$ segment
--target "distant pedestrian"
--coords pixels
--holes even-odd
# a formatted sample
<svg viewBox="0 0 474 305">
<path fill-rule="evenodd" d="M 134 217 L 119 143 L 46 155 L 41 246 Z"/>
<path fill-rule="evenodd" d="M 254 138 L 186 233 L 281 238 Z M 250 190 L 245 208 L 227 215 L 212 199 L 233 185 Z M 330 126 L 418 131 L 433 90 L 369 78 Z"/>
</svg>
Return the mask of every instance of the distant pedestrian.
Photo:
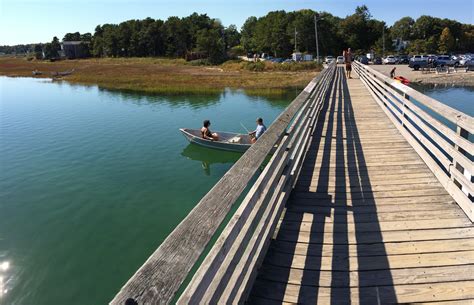
<svg viewBox="0 0 474 305">
<path fill-rule="evenodd" d="M 396 67 L 394 67 L 390 72 L 390 77 L 393 79 L 395 76 Z"/>
<path fill-rule="evenodd" d="M 352 55 L 351 50 L 349 47 L 348 50 L 343 52 L 343 54 L 346 70 L 346 74 L 347 78 L 351 79 L 352 77 L 351 78 L 352 65 L 351 67 L 352 61 Z"/>
</svg>

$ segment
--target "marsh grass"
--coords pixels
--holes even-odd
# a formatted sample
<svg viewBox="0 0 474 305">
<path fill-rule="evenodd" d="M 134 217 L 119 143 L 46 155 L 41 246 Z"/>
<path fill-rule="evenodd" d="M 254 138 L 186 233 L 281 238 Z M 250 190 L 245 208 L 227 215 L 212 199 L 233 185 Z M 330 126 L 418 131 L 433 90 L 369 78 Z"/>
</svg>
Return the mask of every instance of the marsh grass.
<svg viewBox="0 0 474 305">
<path fill-rule="evenodd" d="M 96 85 L 101 88 L 157 94 L 213 94 L 221 92 L 226 88 L 237 89 L 243 89 L 253 95 L 281 95 L 289 88 L 302 88 L 315 76 L 320 66 L 295 65 L 293 69 L 302 69 L 296 72 L 290 68 L 287 72 L 281 68 L 284 64 L 263 63 L 263 68 L 258 72 L 253 72 L 248 62 L 230 61 L 218 66 L 195 66 L 182 59 L 154 58 L 98 58 L 78 60 L 66 60 L 55 62 L 28 60 L 22 58 L 0 57 L 0 75 L 13 76 L 24 76 L 31 77 L 33 69 L 44 73 L 37 77 L 51 77 L 51 72 L 66 71 L 74 69 L 74 73 L 60 79 L 73 83 L 88 85 Z M 289 68 L 291 64 L 287 64 Z"/>
</svg>

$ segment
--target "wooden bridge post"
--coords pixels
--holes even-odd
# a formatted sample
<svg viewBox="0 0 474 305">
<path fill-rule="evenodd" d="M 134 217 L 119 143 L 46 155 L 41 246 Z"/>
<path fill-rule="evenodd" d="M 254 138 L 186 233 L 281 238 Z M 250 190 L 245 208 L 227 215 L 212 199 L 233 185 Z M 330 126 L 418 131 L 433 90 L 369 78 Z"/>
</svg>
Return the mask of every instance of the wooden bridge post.
<svg viewBox="0 0 474 305">
<path fill-rule="evenodd" d="M 456 170 L 467 179 L 467 182 L 473 182 L 473 173 L 470 172 L 465 169 L 461 164 L 457 162 L 456 158 L 454 158 L 453 161 L 453 170 Z M 457 180 L 455 175 L 454 175 L 450 171 L 451 178 L 455 185 L 459 187 L 469 198 L 470 194 L 469 191 L 464 185 L 464 184 Z M 456 134 L 460 137 L 467 139 L 468 139 L 469 133 L 469 132 L 457 124 L 456 127 Z M 454 146 L 455 150 L 464 155 L 465 151 L 455 143 Z"/>
</svg>

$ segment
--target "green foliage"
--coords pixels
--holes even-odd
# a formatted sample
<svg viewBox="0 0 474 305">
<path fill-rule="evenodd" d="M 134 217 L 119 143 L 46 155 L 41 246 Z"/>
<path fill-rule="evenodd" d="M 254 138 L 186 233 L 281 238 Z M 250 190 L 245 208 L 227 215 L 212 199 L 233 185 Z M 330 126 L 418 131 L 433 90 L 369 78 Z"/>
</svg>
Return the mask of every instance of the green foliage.
<svg viewBox="0 0 474 305">
<path fill-rule="evenodd" d="M 252 16 L 247 19 L 243 25 L 241 29 L 241 43 L 244 49 L 248 51 L 252 52 L 256 50 L 255 31 L 256 26 L 258 22 L 258 20 L 256 17 Z"/>
<path fill-rule="evenodd" d="M 395 22 L 391 29 L 391 36 L 394 40 L 395 39 L 399 38 L 403 40 L 410 40 L 413 35 L 413 30 L 415 22 L 412 17 L 404 17 L 399 20 Z"/>
<path fill-rule="evenodd" d="M 230 25 L 230 26 L 224 29 L 224 34 L 226 49 L 230 49 L 240 44 L 241 35 L 238 31 L 235 25 Z"/>
<path fill-rule="evenodd" d="M 207 59 L 201 59 L 193 60 L 186 63 L 190 65 L 193 66 L 209 66 L 214 64 L 210 62 L 209 59 L 205 58 Z"/>
<path fill-rule="evenodd" d="M 247 70 L 257 72 L 264 71 L 265 69 L 265 63 L 263 62 L 257 61 L 259 62 L 247 62 L 244 64 L 244 68 Z"/>
<path fill-rule="evenodd" d="M 63 41 L 81 41 L 81 34 L 78 32 L 74 32 L 76 33 L 68 33 L 63 37 Z"/>
<path fill-rule="evenodd" d="M 197 32 L 197 38 L 197 43 L 196 41 L 197 50 L 206 54 L 208 59 L 210 63 L 216 64 L 220 63 L 225 59 L 226 51 L 222 33 L 220 27 L 209 29 L 203 29 Z"/>
<path fill-rule="evenodd" d="M 412 53 L 457 52 L 468 52 L 474 50 L 474 25 L 461 23 L 454 20 L 438 18 L 424 15 L 415 20 L 410 17 L 404 17 L 394 23 L 393 27 L 387 27 L 384 22 L 374 19 L 366 5 L 356 7 L 354 13 L 342 19 L 325 12 L 318 12 L 308 9 L 291 12 L 273 11 L 262 17 L 248 17 L 239 32 L 234 24 L 226 28 L 218 21 L 204 14 L 194 13 L 187 17 L 169 17 L 166 21 L 149 18 L 141 20 L 130 20 L 115 24 L 105 24 L 96 26 L 94 34 L 68 33 L 64 36 L 63 41 L 86 41 L 92 57 L 161 57 L 184 58 L 188 53 L 204 52 L 211 63 L 220 63 L 228 56 L 244 55 L 248 52 L 255 53 L 267 53 L 277 57 L 289 57 L 294 50 L 295 43 L 299 51 L 315 54 L 316 50 L 314 17 L 318 15 L 318 37 L 320 56 L 332 55 L 336 56 L 342 54 L 342 50 L 349 47 L 355 52 L 365 53 L 373 49 L 378 54 L 382 54 L 383 44 L 382 36 L 385 31 L 385 51 L 392 52 L 392 39 L 410 40 L 408 51 Z M 27 53 L 33 51 L 34 45 L 20 45 L 16 46 L 0 46 L 0 51 L 8 54 L 17 53 Z M 44 45 L 44 53 L 50 58 L 55 57 L 59 41 L 57 39 L 49 45 Z M 297 33 L 295 41 L 295 28 Z"/>
<path fill-rule="evenodd" d="M 439 51 L 442 53 L 446 53 L 450 52 L 454 49 L 455 43 L 454 37 L 451 33 L 450 29 L 447 27 L 445 27 L 442 32 L 440 36 L 439 45 Z"/>
<path fill-rule="evenodd" d="M 58 58 L 59 56 L 59 52 L 61 48 L 59 41 L 59 39 L 55 36 L 52 41 L 51 43 L 47 43 L 45 44 L 44 53 L 44 57 L 45 59 L 54 60 Z"/>
<path fill-rule="evenodd" d="M 245 50 L 242 45 L 237 45 L 228 50 L 227 55 L 230 58 L 235 58 L 238 56 L 245 56 L 246 54 Z"/>
<path fill-rule="evenodd" d="M 43 46 L 41 44 L 37 44 L 34 46 L 34 50 L 35 58 L 38 59 L 38 60 L 43 58 Z"/>
</svg>

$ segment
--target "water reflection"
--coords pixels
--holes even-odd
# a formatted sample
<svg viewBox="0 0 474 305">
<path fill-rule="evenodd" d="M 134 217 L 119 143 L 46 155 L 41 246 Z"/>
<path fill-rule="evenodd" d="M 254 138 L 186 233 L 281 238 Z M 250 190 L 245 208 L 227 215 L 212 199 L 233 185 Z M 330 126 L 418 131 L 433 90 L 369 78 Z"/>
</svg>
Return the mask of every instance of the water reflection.
<svg viewBox="0 0 474 305">
<path fill-rule="evenodd" d="M 7 261 L 0 263 L 0 298 L 4 296 L 8 291 L 8 290 L 6 287 L 6 282 L 5 278 L 6 278 L 5 274 L 8 269 L 9 269 L 10 265 L 11 264 Z"/>
<path fill-rule="evenodd" d="M 200 128 L 203 119 L 210 118 L 215 130 L 242 132 L 241 122 L 249 128 L 253 127 L 256 117 L 261 115 L 269 126 L 294 96 L 273 98 L 247 96 L 241 91 L 228 90 L 211 96 L 158 96 L 100 90 L 96 87 L 84 87 L 32 79 L 0 78 L 1 96 L 0 125 L 0 247 L 1 304 L 30 304 L 39 305 L 60 304 L 77 305 L 106 303 L 158 245 L 241 156 L 237 153 L 211 150 L 195 146 L 184 149 L 188 144 L 178 130 L 183 127 Z"/>
<path fill-rule="evenodd" d="M 211 164 L 222 164 L 235 163 L 239 159 L 242 154 L 240 153 L 217 150 L 203 147 L 193 144 L 188 144 L 180 154 L 190 160 L 201 161 L 201 165 L 205 174 L 209 176 L 211 173 Z"/>
<path fill-rule="evenodd" d="M 106 99 L 114 98 L 118 97 L 123 100 L 138 105 L 165 105 L 170 106 L 173 108 L 180 108 L 184 106 L 194 109 L 206 108 L 212 106 L 218 105 L 227 99 L 232 98 L 232 96 L 238 97 L 245 95 L 249 101 L 254 102 L 261 102 L 261 101 L 272 104 L 274 106 L 279 106 L 283 108 L 287 106 L 289 100 L 291 100 L 297 95 L 291 91 L 284 91 L 284 93 L 275 95 L 269 95 L 264 92 L 260 95 L 255 94 L 255 92 L 248 94 L 244 89 L 233 89 L 227 88 L 218 93 L 194 94 L 187 95 L 169 94 L 162 94 L 144 93 L 128 90 L 116 90 L 106 89 L 98 87 L 98 92 Z"/>
</svg>

